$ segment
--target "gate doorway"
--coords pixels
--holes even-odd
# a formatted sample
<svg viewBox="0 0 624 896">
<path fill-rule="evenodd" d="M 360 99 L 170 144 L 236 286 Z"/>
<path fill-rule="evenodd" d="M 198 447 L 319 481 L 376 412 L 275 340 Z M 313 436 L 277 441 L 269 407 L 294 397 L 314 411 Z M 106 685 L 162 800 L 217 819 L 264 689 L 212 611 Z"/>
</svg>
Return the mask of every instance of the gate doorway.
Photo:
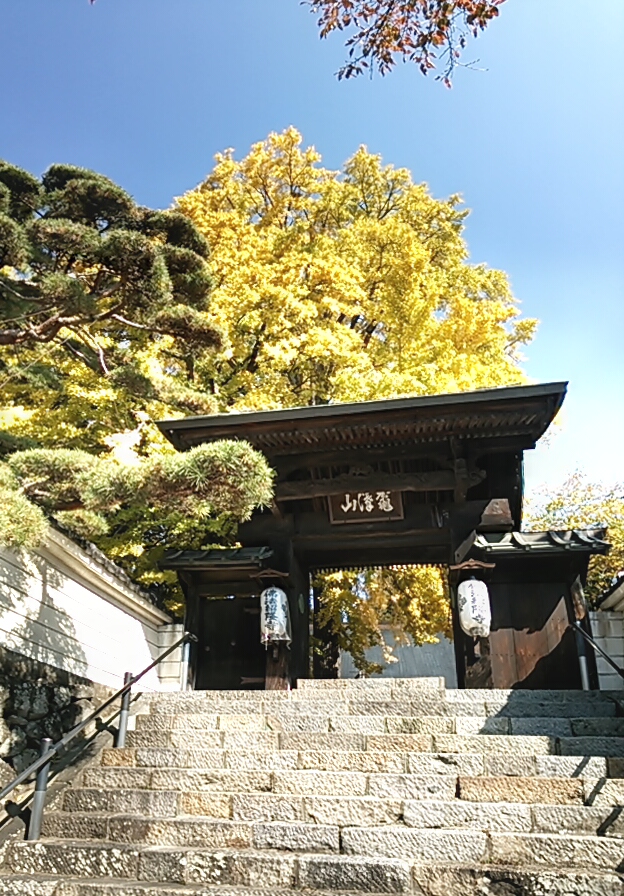
<svg viewBox="0 0 624 896">
<path fill-rule="evenodd" d="M 205 600 L 200 603 L 200 617 L 197 632 L 198 637 L 195 687 L 200 690 L 209 689 L 264 689 L 266 657 L 258 635 L 260 610 L 259 597 L 245 597 Z"/>
</svg>

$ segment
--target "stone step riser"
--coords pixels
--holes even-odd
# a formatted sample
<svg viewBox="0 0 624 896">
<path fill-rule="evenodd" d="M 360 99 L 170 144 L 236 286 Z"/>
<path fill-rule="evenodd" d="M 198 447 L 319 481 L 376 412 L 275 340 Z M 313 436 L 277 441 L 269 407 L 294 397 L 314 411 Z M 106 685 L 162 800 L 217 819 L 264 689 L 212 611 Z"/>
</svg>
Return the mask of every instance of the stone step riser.
<svg viewBox="0 0 624 896">
<path fill-rule="evenodd" d="M 329 798 L 324 801 L 319 799 L 301 800 L 297 813 L 300 817 L 278 821 L 272 818 L 258 819 L 258 807 L 241 799 L 241 806 L 228 806 L 231 814 L 248 817 L 231 819 L 158 817 L 150 819 L 142 815 L 112 815 L 89 813 L 50 813 L 45 819 L 43 836 L 74 840 L 97 840 L 170 846 L 201 846 L 212 848 L 227 846 L 255 847 L 259 849 L 288 847 L 293 850 L 331 852 L 340 852 L 340 833 L 352 827 L 374 827 L 391 822 L 395 825 L 421 830 L 461 829 L 482 831 L 488 833 L 564 833 L 599 835 L 624 838 L 624 818 L 610 808 L 542 805 L 534 806 L 517 803 L 470 803 L 463 801 L 407 801 L 395 804 L 395 812 L 382 804 L 367 806 L 365 800 L 340 801 Z M 278 800 L 273 807 L 274 813 L 283 811 Z"/>
<path fill-rule="evenodd" d="M 62 812 L 47 814 L 46 823 L 68 824 L 77 814 L 82 816 L 137 815 L 143 818 L 175 818 L 179 816 L 201 816 L 241 822 L 298 822 L 312 824 L 367 827 L 402 823 L 416 827 L 448 828 L 481 827 L 486 823 L 491 830 L 514 830 L 539 833 L 583 832 L 620 836 L 624 828 L 624 815 L 614 810 L 615 798 L 623 794 L 612 794 L 610 799 L 594 800 L 584 806 L 501 801 L 488 803 L 455 798 L 446 800 L 406 800 L 369 797 L 327 797 L 272 794 L 243 794 L 218 792 L 178 793 L 152 793 L 144 791 L 123 791 L 107 794 L 97 791 L 72 791 L 66 794 Z"/>
<path fill-rule="evenodd" d="M 576 755 L 588 755 L 624 758 L 624 737 L 552 737 L 540 735 L 468 734 L 421 734 L 413 742 L 413 750 L 424 752 L 485 752 Z M 254 733 L 299 733 L 326 735 L 333 733 L 343 733 L 333 730 L 338 720 L 319 717 L 299 717 L 286 721 L 282 719 L 279 723 L 280 728 L 270 727 L 272 723 L 262 717 L 241 717 L 233 715 L 221 717 L 205 717 L 206 728 L 190 728 L 191 732 L 200 730 L 208 735 L 221 732 Z M 368 737 L 411 733 L 401 726 L 396 730 L 390 719 L 380 717 L 369 719 L 349 719 L 357 723 L 344 733 L 354 733 Z M 172 730 L 180 732 L 189 731 L 178 723 Z M 312 727 L 312 731 L 302 731 L 302 724 L 304 729 Z M 290 721 L 294 721 L 293 728 L 289 729 Z M 164 724 L 160 732 L 168 729 Z"/>
<path fill-rule="evenodd" d="M 204 883 L 258 887 L 268 890 L 278 887 L 303 887 L 374 892 L 388 888 L 379 885 L 381 881 L 394 881 L 390 892 L 411 892 L 411 865 L 448 863 L 451 856 L 454 864 L 509 864 L 525 867 L 595 869 L 601 871 L 618 869 L 622 861 L 622 842 L 612 838 L 569 835 L 498 833 L 487 834 L 476 831 L 419 831 L 402 828 L 383 827 L 375 829 L 348 828 L 342 833 L 341 844 L 344 855 L 255 852 L 225 847 L 218 850 L 187 848 L 102 846 L 56 842 L 34 844 L 14 843 L 7 849 L 5 867 L 8 872 L 27 874 L 53 874 L 73 876 L 151 881 L 162 883 Z"/>
<path fill-rule="evenodd" d="M 184 850 L 113 848 L 79 845 L 41 844 L 14 844 L 7 853 L 7 870 L 24 874 L 57 874 L 66 878 L 78 873 L 84 878 L 126 879 L 171 884 L 202 884 L 252 887 L 271 892 L 277 889 L 291 889 L 296 886 L 325 890 L 353 890 L 370 893 L 408 893 L 412 891 L 411 869 L 409 863 L 393 860 L 370 860 L 336 856 L 308 856 L 259 854 L 220 850 L 216 854 L 206 850 Z"/>
<path fill-rule="evenodd" d="M 521 719 L 502 717 L 461 716 L 457 717 L 440 716 L 386 717 L 392 728 L 404 727 L 412 734 L 437 735 L 451 734 L 466 735 L 484 734 L 501 735 L 537 735 L 568 738 L 585 737 L 613 737 L 624 738 L 624 718 L 569 719 L 563 718 L 529 718 Z M 166 716 L 167 726 L 159 725 L 154 716 L 137 716 L 138 730 L 130 734 L 136 735 L 163 734 L 176 731 L 183 731 L 188 735 L 194 735 L 199 738 L 207 732 L 223 732 L 224 737 L 233 721 L 229 717 L 222 724 L 218 715 L 208 714 L 198 717 L 194 714 L 187 716 Z M 267 738 L 273 734 L 265 731 Z M 219 727 L 225 724 L 225 730 Z M 293 721 L 288 717 L 287 723 Z"/>
<path fill-rule="evenodd" d="M 346 771 L 376 773 L 448 774 L 453 773 L 472 775 L 493 774 L 497 775 L 516 774 L 526 777 L 546 775 L 561 777 L 617 777 L 622 765 L 621 760 L 590 756 L 513 755 L 500 757 L 492 751 L 478 753 L 426 752 L 401 752 L 397 750 L 342 751 L 318 750 L 258 750 L 250 746 L 233 751 L 193 749 L 135 748 L 104 750 L 102 757 L 102 767 L 158 769 L 188 768 L 193 770 L 224 769 L 251 771 L 308 770 Z"/>
<path fill-rule="evenodd" d="M 182 793 L 209 793 L 214 791 L 233 793 L 271 793 L 307 796 L 371 796 L 383 799 L 452 799 L 456 796 L 473 801 L 496 801 L 574 804 L 616 805 L 624 800 L 624 779 L 499 776 L 477 776 L 450 774 L 428 775 L 314 771 L 307 770 L 267 772 L 238 771 L 223 769 L 198 770 L 175 769 L 104 768 L 85 771 L 83 778 L 84 788 L 92 790 L 178 791 Z"/>
<path fill-rule="evenodd" d="M 538 704 L 475 702 L 466 703 L 445 701 L 434 697 L 425 697 L 408 701 L 351 700 L 293 701 L 284 704 L 268 702 L 249 703 L 241 700 L 186 703 L 158 704 L 149 715 L 140 717 L 158 720 L 173 716 L 248 715 L 263 715 L 277 718 L 294 715 L 315 716 L 378 716 L 419 717 L 423 716 L 500 718 L 513 719 L 589 719 L 614 718 L 618 715 L 616 704 L 611 701 L 587 703 L 578 702 L 544 703 Z"/>
<path fill-rule="evenodd" d="M 410 892 L 425 896 L 494 896 L 504 892 L 524 895 L 547 894 L 551 896 L 624 896 L 624 881 L 617 873 L 559 870 L 554 872 L 541 869 L 523 870 L 506 867 L 468 867 L 458 868 L 428 865 L 412 867 L 413 888 Z M 172 887 L 138 882 L 119 883 L 108 881 L 80 882 L 48 877 L 35 880 L 30 877 L 9 875 L 0 880 L 0 896 L 265 896 L 267 891 L 256 888 L 201 885 L 176 885 Z M 316 890 L 314 896 L 334 896 L 338 892 L 345 896 L 355 896 L 356 891 L 323 891 Z M 271 891 L 272 896 L 296 896 L 304 891 L 294 888 L 287 890 Z"/>
</svg>

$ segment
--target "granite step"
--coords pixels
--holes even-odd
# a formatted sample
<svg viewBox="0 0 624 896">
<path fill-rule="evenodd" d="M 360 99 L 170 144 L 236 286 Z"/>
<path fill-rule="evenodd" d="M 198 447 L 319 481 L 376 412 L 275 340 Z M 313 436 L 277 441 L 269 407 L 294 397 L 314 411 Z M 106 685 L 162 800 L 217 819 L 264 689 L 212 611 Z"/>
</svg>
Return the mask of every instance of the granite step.
<svg viewBox="0 0 624 896">
<path fill-rule="evenodd" d="M 47 841 L 36 843 L 20 842 L 11 844 L 6 850 L 3 871 L 25 875 L 57 875 L 65 880 L 77 877 L 85 879 L 107 878 L 113 881 L 141 881 L 162 884 L 206 884 L 236 887 L 254 887 L 267 892 L 298 887 L 315 890 L 352 890 L 369 893 L 412 893 L 411 864 L 402 860 L 319 854 L 315 855 L 224 849 L 212 851 L 206 849 L 149 847 L 139 848 L 117 844 L 94 844 L 82 842 Z"/>
<path fill-rule="evenodd" d="M 503 775 L 574 777 L 619 777 L 624 768 L 624 762 L 616 757 L 607 758 L 600 756 L 567 756 L 495 751 L 490 749 L 476 752 L 406 751 L 379 748 L 364 751 L 315 749 L 299 750 L 257 750 L 253 744 L 233 751 L 172 748 L 130 748 L 105 750 L 102 755 L 102 768 L 137 768 L 150 770 L 184 768 L 196 770 L 209 769 L 232 769 L 248 771 L 317 770 L 377 773 L 449 774 L 453 772 L 474 775 L 490 774 Z M 405 745 L 414 748 L 431 745 L 412 741 Z"/>
<path fill-rule="evenodd" d="M 471 819 L 507 828 L 509 814 L 527 831 L 591 830 L 596 821 L 596 833 L 615 833 L 620 831 L 624 814 L 618 811 L 624 801 L 624 791 L 619 782 L 597 779 L 581 781 L 582 790 L 562 791 L 558 780 L 555 788 L 537 788 L 535 780 L 520 779 L 505 789 L 500 779 L 487 779 L 488 789 L 479 789 L 480 781 L 453 778 L 449 786 L 435 787 L 431 781 L 419 790 L 400 779 L 393 782 L 394 790 L 400 789 L 402 795 L 348 796 L 226 792 L 215 790 L 178 792 L 142 791 L 110 791 L 71 789 L 65 795 L 60 815 L 138 815 L 143 818 L 175 818 L 179 816 L 197 816 L 251 822 L 306 822 L 344 826 L 371 826 L 403 822 L 426 827 L 452 826 L 463 827 Z M 55 813 L 48 813 L 45 821 L 55 817 Z M 533 810 L 529 827 L 529 809 Z"/>
<path fill-rule="evenodd" d="M 509 867 L 453 867 L 429 865 L 412 867 L 412 889 L 403 891 L 424 896 L 516 896 L 535 896 L 542 893 L 551 896 L 624 896 L 624 880 L 618 873 L 589 871 L 560 871 L 552 872 L 537 868 L 521 870 Z M 88 881 L 47 876 L 2 875 L 0 879 L 0 896 L 266 896 L 266 890 L 250 887 L 202 884 L 155 884 L 151 882 L 132 881 L 116 882 L 109 879 L 92 880 Z M 297 886 L 289 889 L 272 890 L 272 896 L 327 896 L 338 893 L 342 896 L 360 896 L 361 890 L 336 890 L 301 889 Z M 368 891 L 373 896 L 395 891 L 384 889 L 376 892 Z"/>
<path fill-rule="evenodd" d="M 587 692 L 446 691 L 442 679 L 311 682 L 290 693 L 197 692 L 149 697 L 151 713 L 139 715 L 124 750 L 105 750 L 48 811 L 40 843 L 9 842 L 3 847 L 0 896 L 149 896 L 323 894 L 402 893 L 421 896 L 624 896 L 621 873 L 624 861 L 624 703 L 610 694 Z"/>
<path fill-rule="evenodd" d="M 459 769 L 451 767 L 447 773 L 426 774 L 312 770 L 308 769 L 279 771 L 244 771 L 231 769 L 141 768 L 92 768 L 83 773 L 83 787 L 87 790 L 120 791 L 177 791 L 183 793 L 219 792 L 234 793 L 271 793 L 308 796 L 370 796 L 395 799 L 452 799 L 460 792 L 463 799 L 500 801 L 581 803 L 592 800 L 604 804 L 608 799 L 615 803 L 624 800 L 624 778 L 574 777 L 469 774 L 458 774 Z M 522 799 L 522 788 L 526 788 L 528 799 Z"/>
<path fill-rule="evenodd" d="M 106 879 L 86 881 L 61 879 L 57 876 L 39 876 L 35 879 L 29 876 L 12 875 L 0 879 L 0 896 L 266 896 L 267 891 L 257 888 L 203 884 L 168 884 L 164 886 L 150 882 L 133 881 L 117 882 Z M 308 889 L 303 891 L 296 887 L 286 890 L 272 890 L 272 896 L 296 896 L 300 893 L 306 896 L 331 896 L 328 890 Z M 357 891 L 335 891 L 344 896 L 357 896 Z M 380 892 L 371 896 L 381 896 Z"/>
<path fill-rule="evenodd" d="M 624 718 L 604 717 L 594 719 L 538 718 L 520 718 L 465 716 L 453 717 L 439 716 L 421 716 L 417 717 L 389 717 L 377 723 L 377 728 L 384 729 L 377 737 L 396 736 L 401 733 L 416 735 L 441 735 L 445 734 L 468 735 L 486 734 L 501 735 L 538 735 L 565 738 L 591 737 L 624 738 Z M 179 746 L 182 741 L 195 744 L 198 748 L 211 749 L 226 748 L 244 733 L 255 740 L 260 748 L 277 748 L 281 732 L 273 730 L 251 730 L 240 732 L 228 730 L 231 721 L 225 722 L 225 729 L 217 727 L 218 721 L 213 724 L 211 716 L 202 719 L 202 727 L 192 727 L 186 717 L 176 718 L 172 727 L 153 726 L 143 721 L 146 717 L 142 715 L 138 722 L 138 730 L 129 732 L 128 746 Z M 355 732 L 350 735 L 353 740 L 361 742 L 368 735 Z M 322 732 L 309 732 L 305 736 L 311 738 L 322 736 Z M 339 749 L 364 749 L 360 746 L 339 747 Z M 326 737 L 335 736 L 336 732 L 328 731 Z M 344 725 L 344 720 L 336 720 L 336 724 Z M 349 738 L 349 733 L 343 733 L 342 737 Z"/>
<path fill-rule="evenodd" d="M 88 879 L 102 877 L 170 883 L 217 883 L 234 886 L 255 886 L 268 890 L 298 886 L 330 890 L 356 890 L 368 892 L 410 892 L 412 887 L 411 873 L 413 865 L 511 865 L 519 868 L 536 867 L 550 870 L 591 869 L 603 872 L 623 869 L 624 852 L 621 839 L 578 834 L 492 833 L 470 830 L 412 830 L 403 826 L 385 826 L 380 828 L 346 828 L 342 833 L 342 853 L 310 853 L 225 847 L 214 849 L 202 847 L 132 846 L 121 843 L 50 840 L 36 843 L 18 842 L 9 845 L 5 853 L 3 870 L 9 873 L 77 876 Z"/>
<path fill-rule="evenodd" d="M 340 852 L 341 832 L 352 827 L 406 826 L 417 830 L 466 829 L 491 833 L 569 833 L 624 838 L 624 814 L 610 806 L 589 806 L 449 800 L 411 801 L 385 801 L 368 798 L 341 800 L 334 798 L 312 798 L 288 803 L 289 814 L 280 797 L 259 804 L 249 800 L 229 801 L 227 817 L 215 818 L 212 812 L 159 816 L 155 815 L 64 812 L 48 813 L 44 821 L 43 835 L 48 838 L 78 840 L 100 840 L 125 843 L 143 843 L 166 846 L 241 846 L 262 849 L 288 848 L 292 850 Z M 201 802 L 194 808 L 202 810 Z"/>
<path fill-rule="evenodd" d="M 497 699 L 482 696 L 477 700 L 456 699 L 452 700 L 441 694 L 423 692 L 419 694 L 402 695 L 398 698 L 376 699 L 359 697 L 355 699 L 341 699 L 341 694 L 331 699 L 313 700 L 288 699 L 283 701 L 266 700 L 255 702 L 206 698 L 153 704 L 149 717 L 163 719 L 179 716 L 244 715 L 263 715 L 280 717 L 284 715 L 330 715 L 335 716 L 354 715 L 415 716 L 430 715 L 452 717 L 470 716 L 516 718 L 546 718 L 589 719 L 615 717 L 621 714 L 617 702 L 609 699 L 541 700 L 534 701 Z M 487 690 L 480 693 L 487 696 Z"/>
</svg>

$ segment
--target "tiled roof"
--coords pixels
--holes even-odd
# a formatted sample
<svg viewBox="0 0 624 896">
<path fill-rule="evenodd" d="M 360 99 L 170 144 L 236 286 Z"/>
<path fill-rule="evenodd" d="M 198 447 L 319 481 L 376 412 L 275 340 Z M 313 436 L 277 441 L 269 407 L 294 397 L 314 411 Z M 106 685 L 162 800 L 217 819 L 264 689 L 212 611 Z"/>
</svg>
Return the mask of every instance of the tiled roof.
<svg viewBox="0 0 624 896">
<path fill-rule="evenodd" d="M 479 552 L 488 556 L 501 555 L 515 555 L 524 553 L 553 555 L 558 553 L 581 552 L 595 554 L 606 554 L 611 546 L 605 539 L 606 529 L 602 528 L 595 529 L 529 532 L 481 533 L 476 536 L 471 552 Z"/>
<path fill-rule="evenodd" d="M 443 442 L 453 438 L 472 440 L 511 438 L 518 450 L 532 447 L 549 426 L 564 400 L 567 383 L 551 383 L 537 385 L 500 388 L 460 393 L 285 409 L 273 411 L 234 413 L 162 421 L 158 425 L 163 434 L 180 450 L 219 439 L 245 439 L 268 456 L 321 451 L 339 448 L 371 448 L 418 443 Z"/>
<path fill-rule="evenodd" d="M 263 545 L 262 547 L 246 547 L 230 549 L 226 548 L 220 548 L 204 550 L 167 550 L 159 566 L 170 569 L 183 568 L 207 569 L 253 567 L 261 568 L 265 560 L 268 560 L 273 554 L 273 550 Z"/>
<path fill-rule="evenodd" d="M 617 576 L 615 581 L 611 585 L 609 589 L 602 595 L 598 601 L 598 609 L 605 611 L 607 610 L 624 612 L 624 571 Z"/>
</svg>

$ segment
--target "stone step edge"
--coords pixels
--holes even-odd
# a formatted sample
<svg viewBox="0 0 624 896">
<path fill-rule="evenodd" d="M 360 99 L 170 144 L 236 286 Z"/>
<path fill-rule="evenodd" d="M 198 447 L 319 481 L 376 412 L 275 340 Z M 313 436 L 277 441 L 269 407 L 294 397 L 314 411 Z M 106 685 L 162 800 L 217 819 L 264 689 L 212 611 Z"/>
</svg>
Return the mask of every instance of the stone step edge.
<svg viewBox="0 0 624 896">
<path fill-rule="evenodd" d="M 304 896 L 331 896 L 335 894 L 342 896 L 362 896 L 362 891 L 344 890 L 315 890 L 298 888 L 263 890 L 255 886 L 227 885 L 161 883 L 153 881 L 142 881 L 129 879 L 116 881 L 110 878 L 91 879 L 87 881 L 79 878 L 56 875 L 28 875 L 16 874 L 4 875 L 0 874 L 0 895 L 5 883 L 16 884 L 40 885 L 50 884 L 50 889 L 46 888 L 45 893 L 29 888 L 25 896 L 73 896 L 93 890 L 100 892 L 104 889 L 110 893 L 125 896 L 130 887 L 135 891 L 150 893 L 158 893 L 158 896 L 259 896 L 270 892 L 272 896 L 295 896 L 298 892 Z M 387 893 L 367 891 L 367 896 L 387 896 Z M 20 890 L 11 889 L 10 896 L 21 896 Z"/>
<path fill-rule="evenodd" d="M 329 896 L 333 894 L 344 896 L 388 896 L 389 891 L 321 889 L 301 887 L 297 884 L 289 888 L 264 888 L 239 884 L 183 884 L 133 879 L 92 878 L 88 880 L 58 874 L 16 874 L 0 875 L 0 893 L 4 896 L 85 896 L 94 891 L 105 896 L 127 896 L 129 890 L 162 896 L 285 896 Z M 624 874 L 616 871 L 585 867 L 551 869 L 540 865 L 526 865 L 478 863 L 450 865 L 436 863 L 424 865 L 412 864 L 410 868 L 411 886 L 400 891 L 401 896 L 407 896 L 434 892 L 419 888 L 435 881 L 437 894 L 443 892 L 449 896 L 478 896 L 485 893 L 484 886 L 489 882 L 533 887 L 538 882 L 558 883 L 569 881 L 576 886 L 599 885 L 601 890 L 591 888 L 592 896 L 620 896 L 624 889 Z M 20 883 L 37 886 L 21 893 L 14 885 Z M 448 882 L 442 891 L 436 887 L 443 881 Z M 4 891 L 4 882 L 11 884 L 11 890 Z M 591 891 L 583 889 L 573 891 L 580 894 Z M 519 893 L 537 892 L 523 888 Z M 451 890 L 448 885 L 459 885 L 458 889 Z M 472 885 L 469 892 L 465 886 Z"/>
<path fill-rule="evenodd" d="M 99 764 L 90 766 L 87 770 L 102 769 L 127 769 L 153 771 L 172 770 L 182 770 L 202 772 L 225 771 L 265 771 L 269 772 L 298 771 L 361 772 L 372 774 L 405 773 L 420 774 L 420 772 L 408 772 L 404 769 L 358 768 L 356 763 L 369 761 L 373 764 L 375 756 L 391 765 L 393 760 L 416 761 L 421 758 L 426 761 L 435 758 L 442 762 L 448 759 L 468 762 L 472 758 L 506 758 L 543 761 L 545 757 L 581 764 L 596 760 L 624 760 L 624 756 L 591 754 L 585 755 L 539 752 L 520 750 L 510 754 L 504 750 L 496 751 L 491 750 L 456 752 L 441 750 L 341 750 L 319 749 L 300 750 L 287 748 L 271 749 L 249 749 L 250 764 L 216 765 L 199 764 L 202 758 L 213 762 L 222 757 L 224 763 L 232 756 L 239 756 L 241 751 L 236 749 L 207 749 L 156 747 L 135 747 L 122 750 L 107 749 Z M 189 754 L 187 765 L 137 762 L 138 757 L 129 753 L 152 751 L 155 759 L 157 753 L 170 752 L 179 754 L 180 762 Z M 297 765 L 268 768 L 262 762 L 265 756 L 289 756 Z M 335 765 L 329 768 L 311 764 L 313 760 L 305 758 L 309 755 L 320 755 L 330 763 L 332 755 L 345 763 L 341 766 Z M 599 775 L 591 774 L 584 777 L 604 777 L 621 778 L 623 775 Z M 537 774 L 522 777 L 569 777 Z M 256 756 L 260 757 L 255 765 L 250 762 Z M 350 762 L 357 767 L 344 767 Z"/>
<path fill-rule="evenodd" d="M 277 803 L 286 800 L 301 800 L 302 802 L 320 800 L 334 800 L 338 803 L 342 803 L 346 800 L 363 800 L 369 805 L 382 808 L 388 804 L 397 805 L 400 816 L 404 814 L 406 805 L 426 808 L 428 804 L 436 807 L 453 808 L 470 808 L 477 812 L 490 809 L 517 811 L 523 809 L 547 810 L 565 809 L 575 810 L 616 808 L 620 804 L 594 803 L 521 803 L 510 800 L 464 800 L 459 797 L 452 799 L 446 799 L 442 796 L 419 799 L 412 797 L 355 796 L 351 797 L 288 793 L 275 793 L 271 791 L 259 791 L 252 793 L 236 790 L 186 791 L 194 797 L 199 793 L 202 797 L 213 798 L 215 802 L 225 799 L 252 797 L 258 796 L 264 798 L 268 797 Z M 181 818 L 202 818 L 208 821 L 234 821 L 243 822 L 245 819 L 234 819 L 221 815 L 205 815 L 180 812 L 175 815 L 135 815 L 131 812 L 112 812 L 102 809 L 70 809 L 58 808 L 46 811 L 45 818 L 140 818 L 147 821 L 169 821 Z M 119 790 L 124 794 L 167 793 L 175 796 L 184 795 L 185 791 L 177 790 L 160 791 L 138 790 Z M 287 820 L 293 823 L 304 824 L 301 820 L 294 818 Z M 248 823 L 270 824 L 256 819 Z M 342 827 L 358 827 L 358 825 L 342 825 Z M 100 792 L 95 789 L 88 792 Z"/>
<path fill-rule="evenodd" d="M 325 849 L 329 839 L 335 838 L 337 846 L 346 832 L 407 832 L 414 835 L 442 836 L 451 833 L 498 835 L 505 834 L 523 836 L 527 835 L 595 837 L 609 841 L 624 840 L 624 832 L 599 831 L 612 814 L 612 807 L 602 807 L 592 824 L 592 806 L 564 807 L 589 811 L 579 820 L 588 823 L 588 828 L 577 827 L 568 831 L 562 830 L 555 819 L 547 824 L 537 820 L 531 811 L 533 806 L 523 804 L 522 809 L 527 810 L 529 829 L 523 826 L 523 818 L 514 824 L 494 829 L 487 819 L 458 827 L 450 823 L 427 826 L 410 824 L 400 817 L 389 822 L 378 821 L 363 825 L 328 820 L 319 823 L 306 819 L 286 820 L 264 819 L 237 819 L 200 815 L 154 816 L 121 814 L 58 813 L 47 818 L 52 822 L 43 831 L 43 842 L 75 842 L 76 835 L 85 838 L 81 842 L 97 845 L 113 843 L 139 848 L 160 846 L 166 849 L 177 849 L 176 843 L 164 839 L 157 844 L 146 841 L 146 827 L 169 825 L 183 833 L 196 826 L 209 838 L 211 829 L 227 838 L 229 830 L 234 840 L 243 834 L 250 839 L 247 847 L 231 845 L 227 848 L 243 848 L 274 852 L 280 848 L 261 841 L 273 831 L 276 836 L 292 828 L 296 837 L 309 838 L 308 845 L 296 846 L 286 851 L 290 854 L 315 853 L 319 847 L 318 837 L 326 837 Z M 112 835 L 109 821 L 127 828 L 138 827 L 134 838 L 122 836 L 115 840 L 109 839 Z M 59 832 L 55 820 L 66 817 L 71 820 L 76 819 L 81 832 Z M 500 808 L 501 804 L 477 804 L 477 812 L 485 812 Z M 538 810 L 552 810 L 562 808 L 550 804 L 538 806 Z M 83 829 L 90 821 L 95 827 L 96 833 L 90 834 Z M 516 808 L 519 804 L 503 804 L 506 809 Z M 211 849 L 220 848 L 207 842 L 204 847 Z M 339 848 L 331 854 L 345 854 Z M 624 841 L 621 850 L 624 857 Z M 194 849 L 202 848 L 195 844 Z"/>
<path fill-rule="evenodd" d="M 139 890 L 156 890 L 160 893 L 186 896 L 186 894 L 221 894 L 221 896 L 237 896 L 241 894 L 252 896 L 256 893 L 264 893 L 268 891 L 255 886 L 234 885 L 228 884 L 190 883 L 180 884 L 172 882 L 163 883 L 152 881 L 130 879 L 94 878 L 87 880 L 73 876 L 69 877 L 48 873 L 35 875 L 15 873 L 5 875 L 0 873 L 0 885 L 5 882 L 28 883 L 53 883 L 59 885 L 67 884 L 85 889 L 106 887 L 121 894 L 130 887 Z M 362 896 L 361 891 L 347 890 L 322 890 L 305 888 L 305 896 L 330 896 L 334 893 L 338 893 L 342 896 Z M 280 888 L 270 890 L 271 896 L 292 896 L 301 888 L 296 887 L 288 889 Z M 366 896 L 378 896 L 372 892 L 368 892 Z M 596 868 L 592 871 L 596 875 Z"/>
<path fill-rule="evenodd" d="M 95 850 L 108 850 L 118 853 L 190 854 L 199 853 L 206 855 L 231 856 L 245 856 L 265 858 L 269 855 L 274 858 L 293 858 L 326 860 L 331 862 L 361 859 L 367 861 L 399 862 L 404 865 L 418 865 L 417 861 L 407 858 L 344 852 L 310 852 L 273 848 L 244 847 L 228 846 L 223 847 L 181 846 L 163 846 L 151 844 L 132 844 L 113 841 L 100 841 L 77 839 L 50 838 L 37 841 L 13 841 L 6 850 L 4 862 L 0 866 L 0 878 L 6 863 L 6 856 L 14 850 L 35 850 L 47 847 L 59 847 L 70 846 L 74 849 Z M 556 834 L 524 832 L 486 832 L 463 828 L 431 829 L 419 829 L 388 825 L 363 829 L 350 827 L 349 832 L 371 832 L 386 833 L 398 827 L 401 832 L 442 836 L 450 834 L 483 836 L 488 839 L 512 837 L 532 839 L 537 843 L 547 838 L 562 842 L 577 841 L 595 841 L 603 843 L 619 839 L 587 834 L 574 834 L 570 833 Z M 449 867 L 459 867 L 466 862 L 448 862 Z"/>
<path fill-rule="evenodd" d="M 289 889 L 276 889 L 266 890 L 253 886 L 160 883 L 134 880 L 116 881 L 109 878 L 93 879 L 89 881 L 52 875 L 0 875 L 0 894 L 3 890 L 3 884 L 34 884 L 40 886 L 50 883 L 50 890 L 46 886 L 45 893 L 29 887 L 23 896 L 81 896 L 92 891 L 108 893 L 112 896 L 125 896 L 129 887 L 138 892 L 156 893 L 160 896 L 264 896 L 267 892 L 274 896 L 333 896 L 362 896 L 362 891 L 303 889 L 297 886 Z M 450 870 L 447 866 L 412 866 L 414 882 L 428 881 L 437 874 L 451 873 L 457 875 L 464 873 L 466 877 L 479 876 L 479 887 L 483 886 L 482 875 L 508 884 L 515 881 L 523 882 L 533 879 L 564 881 L 569 878 L 577 885 L 580 876 L 588 883 L 621 885 L 624 892 L 624 875 L 611 871 L 602 872 L 592 868 L 551 871 L 539 866 L 528 866 L 521 868 L 513 866 L 470 865 L 456 866 Z M 387 893 L 366 891 L 367 896 L 387 896 Z M 11 896 L 21 896 L 20 890 L 10 889 Z"/>
</svg>

